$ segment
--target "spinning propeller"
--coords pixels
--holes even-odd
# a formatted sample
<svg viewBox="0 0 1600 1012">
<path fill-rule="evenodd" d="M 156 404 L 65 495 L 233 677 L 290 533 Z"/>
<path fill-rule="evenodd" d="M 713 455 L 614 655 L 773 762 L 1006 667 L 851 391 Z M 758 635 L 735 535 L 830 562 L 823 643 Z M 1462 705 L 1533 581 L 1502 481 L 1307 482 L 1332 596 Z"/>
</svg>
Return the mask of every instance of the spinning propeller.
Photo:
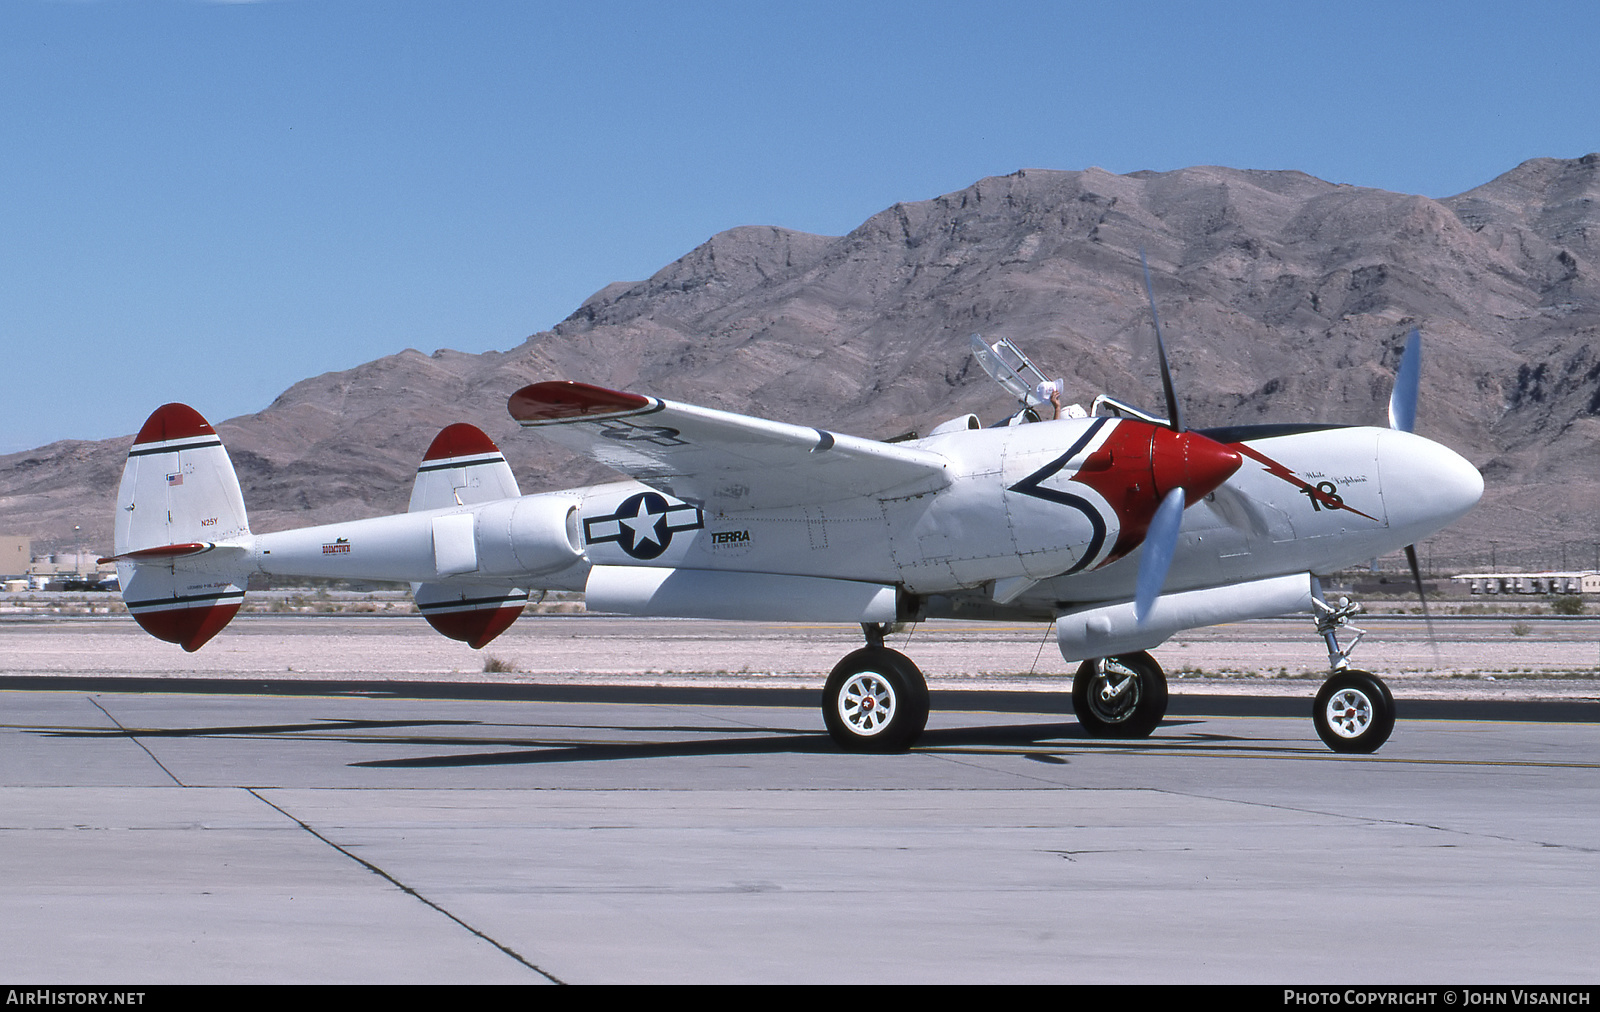
<svg viewBox="0 0 1600 1012">
<path fill-rule="evenodd" d="M 1413 328 L 1407 339 L 1389 403 L 1390 428 L 1410 433 L 1414 431 L 1419 390 L 1421 359 L 1421 341 L 1419 329 Z M 1406 546 L 1404 551 L 1427 626 L 1430 641 L 1437 655 L 1437 646 L 1415 547 L 1412 543 Z"/>
<path fill-rule="evenodd" d="M 1187 493 L 1180 485 L 1168 490 L 1154 514 L 1146 531 L 1136 585 L 1135 619 L 1142 626 L 1147 620 L 1165 582 L 1177 545 Z M 1186 433 L 1182 423 L 1181 409 L 1176 396 L 1160 326 L 1147 259 L 1141 249 L 1140 258 L 1153 326 L 1159 368 L 1167 409 L 1167 427 L 1191 441 L 1205 438 L 1196 433 Z"/>
</svg>

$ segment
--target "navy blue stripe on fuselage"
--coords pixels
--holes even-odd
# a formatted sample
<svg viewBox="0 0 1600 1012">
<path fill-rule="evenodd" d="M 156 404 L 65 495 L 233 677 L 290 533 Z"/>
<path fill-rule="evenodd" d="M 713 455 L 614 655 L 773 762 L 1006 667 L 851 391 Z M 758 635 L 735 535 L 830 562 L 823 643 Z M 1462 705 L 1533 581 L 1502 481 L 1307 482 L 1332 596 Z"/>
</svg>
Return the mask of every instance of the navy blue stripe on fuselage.
<svg viewBox="0 0 1600 1012">
<path fill-rule="evenodd" d="M 1110 419 L 1098 418 L 1089 428 L 1064 454 L 1012 486 L 1008 490 L 1066 506 L 1079 511 L 1090 523 L 1092 535 L 1083 556 L 1061 575 L 1072 575 L 1084 569 L 1097 557 L 1106 540 L 1107 525 L 1103 516 L 1084 498 L 1058 490 L 1040 487 L 1040 483 L 1057 473 L 1087 445 Z"/>
</svg>

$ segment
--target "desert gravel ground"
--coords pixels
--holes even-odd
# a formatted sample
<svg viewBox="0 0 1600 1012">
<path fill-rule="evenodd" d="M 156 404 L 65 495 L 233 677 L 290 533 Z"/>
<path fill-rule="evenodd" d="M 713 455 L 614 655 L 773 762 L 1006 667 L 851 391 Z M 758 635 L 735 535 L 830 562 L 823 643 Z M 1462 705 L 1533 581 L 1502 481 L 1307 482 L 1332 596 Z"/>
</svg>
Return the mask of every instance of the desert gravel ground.
<svg viewBox="0 0 1600 1012">
<path fill-rule="evenodd" d="M 726 622 L 577 615 L 527 615 L 482 652 L 441 637 L 416 616 L 243 615 L 200 651 L 192 655 L 146 636 L 127 615 L 7 618 L 0 621 L 0 674 L 25 676 L 327 678 L 567 684 L 817 686 L 840 657 L 862 643 L 856 626 Z M 1437 653 L 1421 617 L 1363 617 L 1368 634 L 1352 663 L 1383 675 L 1395 689 L 1415 698 L 1600 698 L 1600 618 L 1468 617 L 1435 619 Z M 1154 651 L 1175 693 L 1310 694 L 1325 673 L 1326 655 L 1308 620 L 1301 618 L 1239 623 L 1181 634 Z M 930 621 L 898 631 L 887 642 L 913 657 L 934 687 L 1060 690 L 1068 687 L 1075 667 L 1064 662 L 1046 625 Z M 512 670 L 485 674 L 491 659 Z"/>
</svg>

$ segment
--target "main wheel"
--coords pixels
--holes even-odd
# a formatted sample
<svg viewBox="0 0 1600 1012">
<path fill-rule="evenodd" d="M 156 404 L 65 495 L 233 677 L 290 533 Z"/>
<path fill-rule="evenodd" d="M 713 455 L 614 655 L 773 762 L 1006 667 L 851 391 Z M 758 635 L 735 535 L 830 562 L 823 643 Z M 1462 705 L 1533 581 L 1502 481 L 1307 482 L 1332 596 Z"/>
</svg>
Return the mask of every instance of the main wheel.
<svg viewBox="0 0 1600 1012">
<path fill-rule="evenodd" d="M 1313 708 L 1313 718 L 1318 735 L 1331 750 L 1343 753 L 1372 753 L 1387 741 L 1393 729 L 1395 708 L 1391 693 L 1383 681 L 1369 672 L 1350 669 L 1335 674 L 1324 683 L 1316 696 Z"/>
<path fill-rule="evenodd" d="M 924 730 L 929 714 L 928 692 L 922 673 L 908 657 L 892 649 L 867 647 L 847 655 L 831 672 L 824 688 L 823 717 L 832 739 L 847 751 L 893 752 L 907 749 Z"/>
<path fill-rule="evenodd" d="M 1079 723 L 1088 734 L 1095 737 L 1141 738 L 1149 736 L 1165 716 L 1168 698 L 1166 679 L 1160 666 L 1148 652 L 1142 652 L 1086 661 L 1079 668 L 1074 681 L 1073 706 Z"/>
</svg>

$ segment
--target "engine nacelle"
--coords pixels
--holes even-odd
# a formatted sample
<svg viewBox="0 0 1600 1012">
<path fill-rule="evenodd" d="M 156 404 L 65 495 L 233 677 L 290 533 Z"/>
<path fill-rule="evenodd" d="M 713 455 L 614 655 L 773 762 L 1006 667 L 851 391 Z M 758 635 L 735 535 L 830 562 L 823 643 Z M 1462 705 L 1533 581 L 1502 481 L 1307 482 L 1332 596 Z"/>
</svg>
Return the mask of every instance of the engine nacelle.
<svg viewBox="0 0 1600 1012">
<path fill-rule="evenodd" d="M 563 569 L 582 559 L 578 512 L 580 501 L 570 496 L 552 493 L 486 504 L 473 510 L 476 565 L 474 572 L 483 577 L 542 575 Z"/>
</svg>

